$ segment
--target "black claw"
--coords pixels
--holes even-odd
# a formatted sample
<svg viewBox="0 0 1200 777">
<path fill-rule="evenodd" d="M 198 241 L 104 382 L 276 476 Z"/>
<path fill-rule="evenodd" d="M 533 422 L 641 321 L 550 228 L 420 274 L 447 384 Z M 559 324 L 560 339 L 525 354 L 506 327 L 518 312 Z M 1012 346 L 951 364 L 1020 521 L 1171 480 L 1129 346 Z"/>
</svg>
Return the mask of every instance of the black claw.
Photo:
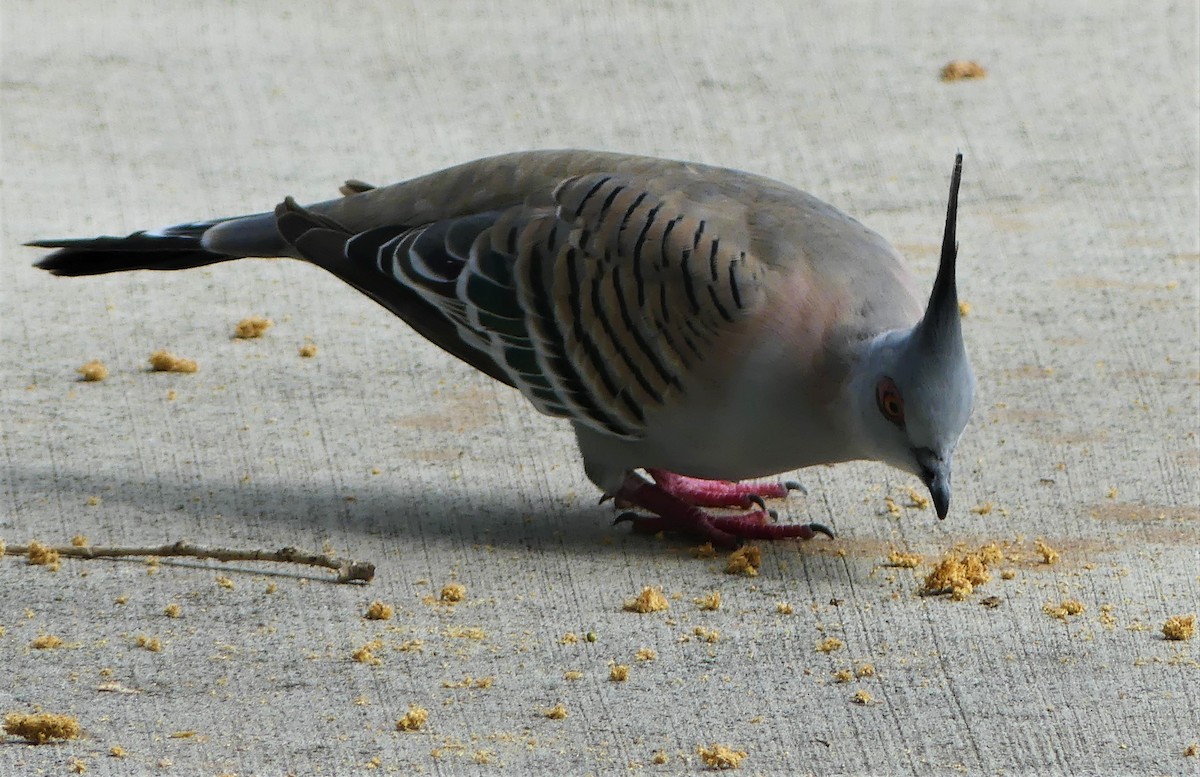
<svg viewBox="0 0 1200 777">
<path fill-rule="evenodd" d="M 798 491 L 803 495 L 808 496 L 808 489 L 802 485 L 799 481 L 790 480 L 783 483 L 785 490 L 790 491 Z"/>
<path fill-rule="evenodd" d="M 778 522 L 779 518 L 779 515 L 777 511 L 772 509 L 766 511 L 773 522 Z"/>
<path fill-rule="evenodd" d="M 631 511 L 620 513 L 613 521 L 613 526 L 619 525 L 620 523 L 627 522 L 633 523 L 644 517 L 639 514 Z"/>
<path fill-rule="evenodd" d="M 813 522 L 813 523 L 808 524 L 809 529 L 816 533 L 824 534 L 826 536 L 831 539 L 836 539 L 834 532 L 828 527 L 823 524 Z"/>
<path fill-rule="evenodd" d="M 767 506 L 764 499 L 760 495 L 756 494 L 752 494 L 747 497 L 750 502 L 758 506 L 762 510 L 766 510 Z"/>
<path fill-rule="evenodd" d="M 614 495 L 606 493 L 601 495 L 598 504 L 602 505 L 607 501 L 614 499 Z"/>
</svg>

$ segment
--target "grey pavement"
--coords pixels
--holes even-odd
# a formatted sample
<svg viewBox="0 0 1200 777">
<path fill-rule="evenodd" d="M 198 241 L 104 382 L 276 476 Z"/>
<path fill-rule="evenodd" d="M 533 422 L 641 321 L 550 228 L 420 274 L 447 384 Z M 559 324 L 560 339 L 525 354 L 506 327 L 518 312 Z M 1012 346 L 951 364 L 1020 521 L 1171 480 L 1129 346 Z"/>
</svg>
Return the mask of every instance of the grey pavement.
<svg viewBox="0 0 1200 777">
<path fill-rule="evenodd" d="M 738 774 L 1200 774 L 1200 758 L 1183 755 L 1200 737 L 1200 640 L 1165 641 L 1163 621 L 1200 610 L 1200 202 L 1196 3 L 285 2 L 94 3 L 0 0 L 0 536 L 10 544 L 86 537 L 93 546 L 158 545 L 184 539 L 211 547 L 326 549 L 378 565 L 370 586 L 336 585 L 320 569 L 259 563 L 64 560 L 56 573 L 12 555 L 0 560 L 0 713 L 42 710 L 75 715 L 83 737 L 40 747 L 0 738 L 0 774 L 93 774 L 688 774 L 706 769 L 696 748 L 717 743 L 746 753 Z M 503 150 L 578 146 L 684 158 L 753 170 L 798 185 L 856 215 L 896 244 L 923 283 L 931 282 L 954 151 L 966 156 L 959 231 L 961 296 L 972 306 L 964 327 L 981 386 L 977 409 L 960 447 L 951 517 L 909 505 L 914 478 L 858 463 L 797 473 L 811 492 L 784 505 L 785 518 L 833 525 L 839 540 L 763 545 L 758 577 L 723 574 L 725 557 L 693 559 L 688 539 L 629 536 L 583 475 L 567 425 L 538 415 L 517 394 L 455 362 L 337 279 L 297 262 L 248 260 L 180 273 L 56 279 L 29 267 L 41 253 L 20 246 L 32 238 L 107 234 L 330 197 L 347 176 L 384 184 Z M 993 541 L 1012 555 L 964 602 L 918 595 L 923 577 L 946 550 Z M 163 347 L 199 362 L 197 374 L 149 374 L 146 356 Z M 642 616 L 621 608 L 645 586 L 662 586 L 671 609 Z M 958 57 L 982 63 L 986 79 L 943 83 L 938 69 Z M 254 314 L 276 322 L 261 340 L 233 340 L 233 325 Z M 97 358 L 110 368 L 105 382 L 80 383 L 75 368 Z M 923 554 L 918 569 L 885 567 L 893 547 Z M 420 731 L 395 728 L 412 704 L 429 711 Z M 395 606 L 391 621 L 362 617 L 373 599 Z M 1060 620 L 1043 611 L 1072 598 L 1085 610 Z M 449 582 L 466 586 L 462 603 L 439 602 Z M 1035 538 L 1060 552 L 1057 564 L 1040 563 Z M 723 598 L 715 612 L 694 603 L 714 590 Z M 626 682 L 610 681 L 610 664 L 630 666 Z M 31 647 L 44 634 L 64 640 L 57 649 Z M 376 665 L 351 656 L 373 642 Z"/>
</svg>

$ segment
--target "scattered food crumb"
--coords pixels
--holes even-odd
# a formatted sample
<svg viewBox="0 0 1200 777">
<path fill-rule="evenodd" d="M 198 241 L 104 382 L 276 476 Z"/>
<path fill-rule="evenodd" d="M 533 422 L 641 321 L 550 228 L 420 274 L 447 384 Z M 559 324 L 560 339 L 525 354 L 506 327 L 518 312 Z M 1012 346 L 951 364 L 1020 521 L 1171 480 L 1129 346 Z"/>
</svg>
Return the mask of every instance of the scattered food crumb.
<svg viewBox="0 0 1200 777">
<path fill-rule="evenodd" d="M 662 765 L 668 763 L 669 759 L 668 755 L 662 751 L 657 751 L 652 755 L 651 762 L 656 765 Z"/>
<path fill-rule="evenodd" d="M 218 576 L 216 579 L 216 583 L 222 588 L 229 590 L 234 590 L 235 585 L 232 579 L 226 576 Z"/>
<path fill-rule="evenodd" d="M 869 663 L 863 663 L 855 671 L 856 677 L 861 678 L 874 676 L 876 674 L 876 670 L 873 664 Z"/>
<path fill-rule="evenodd" d="M 775 604 L 775 609 L 778 614 L 789 615 L 794 614 L 794 609 L 793 605 L 785 601 L 780 601 Z"/>
<path fill-rule="evenodd" d="M 5 714 L 3 729 L 7 734 L 21 737 L 32 744 L 43 744 L 52 740 L 69 740 L 79 737 L 82 729 L 77 719 L 71 715 L 44 712 L 28 714 L 15 712 Z"/>
<path fill-rule="evenodd" d="M 718 642 L 720 638 L 720 634 L 717 630 L 699 626 L 696 626 L 693 631 L 693 635 L 708 643 L 714 643 Z"/>
<path fill-rule="evenodd" d="M 629 665 L 619 664 L 615 664 L 610 667 L 609 680 L 615 682 L 624 682 L 628 679 L 630 669 Z"/>
<path fill-rule="evenodd" d="M 1051 565 L 1060 560 L 1060 554 L 1046 543 L 1042 538 L 1035 539 L 1035 549 L 1041 554 L 1044 564 Z"/>
<path fill-rule="evenodd" d="M 1111 500 L 1116 499 L 1119 493 L 1118 488 L 1114 486 L 1109 488 L 1107 492 L 1107 498 Z"/>
<path fill-rule="evenodd" d="M 559 720 L 566 718 L 569 714 L 565 706 L 560 702 L 551 708 L 543 710 L 542 715 L 548 719 Z"/>
<path fill-rule="evenodd" d="M 997 608 L 1001 605 L 1003 600 L 998 596 L 993 596 L 984 597 L 980 602 L 981 605 L 989 609 L 993 609 Z"/>
<path fill-rule="evenodd" d="M 1200 743 L 1194 742 L 1183 751 L 1183 755 L 1186 757 L 1195 757 L 1200 755 Z"/>
<path fill-rule="evenodd" d="M 58 571 L 61 566 L 61 560 L 59 552 L 50 546 L 44 545 L 36 540 L 31 540 L 28 546 L 27 555 L 29 565 L 37 565 L 46 566 L 52 571 Z"/>
<path fill-rule="evenodd" d="M 80 548 L 85 547 L 89 544 L 88 538 L 80 533 L 71 538 L 71 546 Z"/>
<path fill-rule="evenodd" d="M 721 609 L 721 595 L 720 591 L 715 590 L 702 597 L 698 598 L 694 600 L 701 610 L 714 611 Z"/>
<path fill-rule="evenodd" d="M 34 649 L 53 649 L 58 648 L 64 645 L 64 640 L 52 634 L 41 634 L 30 642 L 30 647 Z"/>
<path fill-rule="evenodd" d="M 965 553 L 948 552 L 925 580 L 920 593 L 926 595 L 938 595 L 949 593 L 953 600 L 960 601 L 966 598 L 973 590 L 975 586 L 988 582 L 992 577 L 988 566 L 1003 559 L 1003 555 L 996 543 L 989 543 L 980 547 L 978 551 Z"/>
<path fill-rule="evenodd" d="M 829 653 L 839 650 L 845 646 L 844 641 L 836 637 L 831 636 L 817 643 L 816 649 L 820 652 Z"/>
<path fill-rule="evenodd" d="M 566 670 L 563 676 L 564 680 L 571 681 L 575 681 L 579 680 L 583 678 L 583 672 L 576 670 Z"/>
<path fill-rule="evenodd" d="M 832 673 L 836 682 L 843 683 L 851 681 L 854 677 L 853 672 L 849 669 L 842 668 L 844 669 L 837 670 Z"/>
<path fill-rule="evenodd" d="M 701 759 L 708 768 L 723 770 L 739 768 L 742 761 L 747 755 L 746 751 L 732 749 L 726 746 L 715 743 L 706 748 L 702 746 L 698 747 L 697 751 Z"/>
<path fill-rule="evenodd" d="M 383 644 L 381 640 L 375 639 L 354 650 L 351 655 L 354 661 L 373 666 L 377 666 L 382 664 L 382 660 L 374 652 L 383 648 Z"/>
<path fill-rule="evenodd" d="M 645 662 L 648 661 L 652 661 L 657 659 L 657 652 L 653 649 L 644 647 L 639 649 L 635 655 L 636 660 Z"/>
<path fill-rule="evenodd" d="M 635 599 L 625 601 L 623 608 L 624 610 L 643 614 L 653 612 L 663 611 L 669 609 L 669 604 L 660 587 L 654 587 L 646 586 Z"/>
<path fill-rule="evenodd" d="M 374 600 L 369 604 L 364 617 L 371 620 L 390 620 L 394 614 L 394 607 L 379 600 Z"/>
<path fill-rule="evenodd" d="M 405 715 L 396 722 L 396 729 L 402 731 L 416 731 L 422 728 L 428 720 L 429 714 L 425 708 L 415 704 L 411 704 Z"/>
<path fill-rule="evenodd" d="M 466 596 L 467 590 L 465 586 L 459 583 L 452 582 L 445 585 L 440 592 L 440 600 L 446 603 L 455 604 L 464 600 Z"/>
<path fill-rule="evenodd" d="M 1056 605 L 1048 603 L 1043 606 L 1043 612 L 1053 617 L 1066 621 L 1067 617 L 1082 614 L 1086 609 L 1085 605 L 1081 602 L 1075 599 L 1067 599 Z"/>
<path fill-rule="evenodd" d="M 473 755 L 473 759 L 476 764 L 485 765 L 492 763 L 495 755 L 492 751 L 484 749 L 479 749 Z"/>
<path fill-rule="evenodd" d="M 239 339 L 252 339 L 261 337 L 273 324 L 273 320 L 259 316 L 251 316 L 240 321 L 235 328 L 235 337 Z"/>
<path fill-rule="evenodd" d="M 152 371 L 161 372 L 194 373 L 198 371 L 198 363 L 194 360 L 179 357 L 162 348 L 150 355 L 149 360 Z"/>
<path fill-rule="evenodd" d="M 979 515 L 988 515 L 994 510 L 994 504 L 989 501 L 970 508 L 970 512 Z"/>
<path fill-rule="evenodd" d="M 1185 616 L 1179 615 L 1168 618 L 1162 627 L 1162 632 L 1165 638 L 1169 640 L 1188 640 L 1192 638 L 1196 631 L 1196 617 L 1193 613 Z"/>
<path fill-rule="evenodd" d="M 310 342 L 302 345 L 299 349 L 299 355 L 304 358 L 312 358 L 316 356 L 318 352 L 318 348 L 316 344 Z"/>
<path fill-rule="evenodd" d="M 922 510 L 927 509 L 931 503 L 930 499 L 918 492 L 915 488 L 909 487 L 907 490 L 907 495 L 910 501 L 907 506 Z"/>
<path fill-rule="evenodd" d="M 182 615 L 182 607 L 177 603 L 169 603 L 164 609 L 163 611 L 166 616 L 170 618 L 180 618 Z"/>
<path fill-rule="evenodd" d="M 1006 569 L 1001 572 L 1000 576 L 1002 580 L 1011 580 L 1015 578 L 1017 574 L 1015 570 L 1011 569 Z"/>
<path fill-rule="evenodd" d="M 891 496 L 885 496 L 884 501 L 886 513 L 891 516 L 898 517 L 902 515 L 902 511 L 900 507 Z"/>
<path fill-rule="evenodd" d="M 136 646 L 151 652 L 161 652 L 162 648 L 162 643 L 160 639 L 156 637 L 152 637 L 143 634 L 138 636 L 135 641 Z"/>
<path fill-rule="evenodd" d="M 947 82 L 980 79 L 986 77 L 986 70 L 977 61 L 957 59 L 951 61 L 944 65 L 940 72 L 940 80 Z"/>
<path fill-rule="evenodd" d="M 852 698 L 852 701 L 857 704 L 863 705 L 867 705 L 873 702 L 873 697 L 869 692 L 861 688 L 860 690 L 856 691 Z"/>
<path fill-rule="evenodd" d="M 566 632 L 559 640 L 559 644 L 566 645 L 570 645 L 577 644 L 579 640 L 578 635 L 574 632 Z"/>
<path fill-rule="evenodd" d="M 761 551 L 758 546 L 746 545 L 731 554 L 724 570 L 726 574 L 739 574 L 750 577 L 758 576 L 761 563 Z"/>
<path fill-rule="evenodd" d="M 109 753 L 110 757 L 119 758 L 124 758 L 128 756 L 128 751 L 123 747 L 119 745 L 115 745 L 110 748 Z"/>
<path fill-rule="evenodd" d="M 104 363 L 98 360 L 93 360 L 78 367 L 77 372 L 82 376 L 81 380 L 85 382 L 97 382 L 105 380 L 109 374 L 108 369 Z"/>
<path fill-rule="evenodd" d="M 888 566 L 904 568 L 914 568 L 922 563 L 923 557 L 919 554 L 914 552 L 902 551 L 893 548 L 889 553 L 888 559 L 889 561 Z"/>
<path fill-rule="evenodd" d="M 965 318 L 971 314 L 972 310 L 972 306 L 970 302 L 966 301 L 959 301 L 958 306 L 960 317 Z"/>
</svg>

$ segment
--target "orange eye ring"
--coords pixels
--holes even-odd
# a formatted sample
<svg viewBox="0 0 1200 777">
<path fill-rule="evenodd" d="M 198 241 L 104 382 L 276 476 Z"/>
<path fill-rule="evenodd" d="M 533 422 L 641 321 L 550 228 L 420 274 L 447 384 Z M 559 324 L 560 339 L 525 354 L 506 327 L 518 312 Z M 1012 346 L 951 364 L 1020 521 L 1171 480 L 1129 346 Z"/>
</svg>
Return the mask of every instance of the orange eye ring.
<svg viewBox="0 0 1200 777">
<path fill-rule="evenodd" d="M 882 415 L 890 422 L 898 426 L 904 426 L 904 406 L 902 397 L 898 388 L 892 379 L 885 376 L 878 382 L 876 391 L 877 405 Z"/>
</svg>

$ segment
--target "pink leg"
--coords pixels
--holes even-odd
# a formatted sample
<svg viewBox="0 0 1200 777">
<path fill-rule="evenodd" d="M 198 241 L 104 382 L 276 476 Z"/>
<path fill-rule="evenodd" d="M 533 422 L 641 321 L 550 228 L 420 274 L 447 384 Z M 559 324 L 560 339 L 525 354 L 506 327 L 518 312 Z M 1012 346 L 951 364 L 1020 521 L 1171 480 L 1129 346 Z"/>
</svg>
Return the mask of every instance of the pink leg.
<svg viewBox="0 0 1200 777">
<path fill-rule="evenodd" d="M 648 468 L 648 472 L 660 488 L 690 504 L 703 507 L 736 507 L 748 509 L 754 504 L 761 504 L 762 499 L 785 498 L 790 490 L 796 490 L 806 493 L 802 485 L 794 481 L 780 482 L 744 483 L 716 480 L 708 480 L 679 475 L 665 470 Z"/>
<path fill-rule="evenodd" d="M 629 473 L 617 494 L 617 499 L 652 512 L 655 516 L 641 516 L 625 513 L 617 521 L 630 521 L 638 532 L 678 531 L 695 534 L 717 545 L 728 547 L 736 546 L 741 539 L 759 539 L 768 540 L 792 538 L 810 539 L 820 532 L 833 538 L 833 532 L 821 524 L 776 524 L 769 521 L 775 515 L 771 512 L 761 509 L 735 516 L 722 516 L 709 514 L 658 484 L 648 482 L 635 473 Z"/>
</svg>

